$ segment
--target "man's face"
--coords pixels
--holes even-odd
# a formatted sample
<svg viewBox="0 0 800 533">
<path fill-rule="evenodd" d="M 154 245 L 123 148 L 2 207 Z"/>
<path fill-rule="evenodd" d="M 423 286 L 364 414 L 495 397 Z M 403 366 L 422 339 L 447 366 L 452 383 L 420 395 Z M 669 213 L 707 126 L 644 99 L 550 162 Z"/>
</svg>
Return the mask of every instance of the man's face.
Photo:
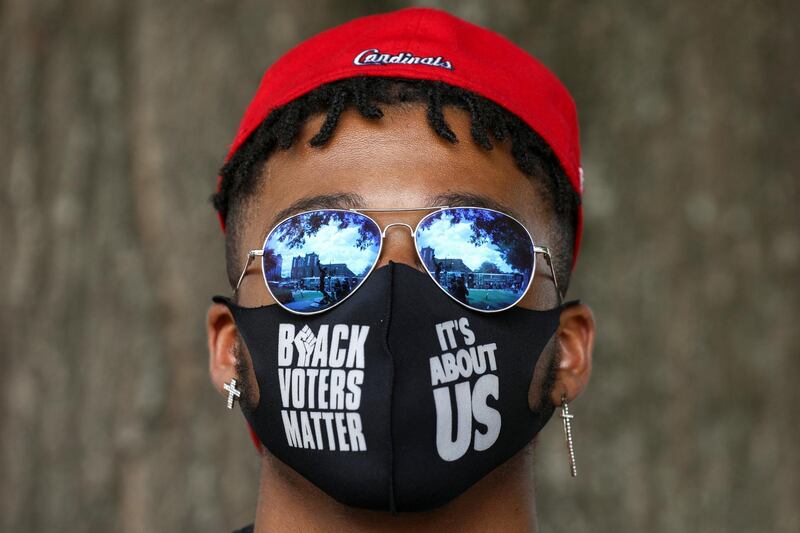
<svg viewBox="0 0 800 533">
<path fill-rule="evenodd" d="M 347 194 L 356 199 L 355 203 L 333 203 L 322 201 L 304 205 L 299 211 L 315 208 L 416 208 L 445 205 L 490 207 L 511 214 L 526 226 L 537 244 L 553 247 L 556 241 L 553 211 L 532 181 L 516 167 L 507 143 L 497 143 L 489 152 L 471 141 L 469 114 L 452 108 L 445 108 L 445 117 L 460 141 L 455 145 L 439 137 L 427 123 L 424 106 L 413 105 L 403 108 L 392 106 L 384 109 L 384 118 L 369 121 L 352 110 L 344 112 L 332 138 L 323 148 L 308 147 L 308 141 L 319 129 L 324 117 L 310 119 L 291 149 L 276 151 L 268 160 L 258 189 L 245 209 L 245 221 L 241 227 L 239 253 L 243 262 L 248 250 L 261 248 L 267 234 L 278 221 L 293 213 L 285 211 L 297 201 L 314 197 Z M 404 226 L 393 226 L 387 233 L 376 269 L 392 260 L 425 271 L 416 253 L 412 233 Z M 517 305 L 531 309 L 548 309 L 557 305 L 557 297 L 551 274 L 546 262 L 539 259 L 533 282 L 526 295 Z M 239 303 L 247 308 L 274 303 L 259 272 L 259 263 L 254 261 L 240 287 Z M 531 407 L 537 407 L 542 397 L 541 389 L 557 343 L 551 342 L 539 360 L 529 395 Z M 403 222 L 413 227 L 429 210 L 400 212 L 369 212 L 382 228 L 391 223 Z M 252 370 L 241 376 L 251 365 L 241 360 L 240 376 L 245 382 L 248 403 L 256 404 L 260 396 Z M 239 345 L 240 356 L 249 357 L 246 347 Z M 429 291 L 440 291 L 431 280 Z"/>
<path fill-rule="evenodd" d="M 285 210 L 299 200 L 319 196 L 347 194 L 355 197 L 356 203 L 331 203 L 325 200 L 303 208 L 406 208 L 413 207 L 482 205 L 506 212 L 521 221 L 533 235 L 536 244 L 553 246 L 555 242 L 552 211 L 532 181 L 517 168 L 506 144 L 497 143 L 489 152 L 471 141 L 469 114 L 452 108 L 445 108 L 445 117 L 460 141 L 452 145 L 437 135 L 429 126 L 422 105 L 403 107 L 391 106 L 384 109 L 385 116 L 378 120 L 368 120 L 351 110 L 344 112 L 331 140 L 322 148 L 308 147 L 308 141 L 318 130 L 325 117 L 321 116 L 309 120 L 297 141 L 289 150 L 278 150 L 267 161 L 259 188 L 247 209 L 240 240 L 240 260 L 244 260 L 247 250 L 260 248 L 266 235 L 278 220 L 289 215 Z M 376 269 L 392 260 L 425 271 L 415 251 L 413 236 L 406 226 L 393 226 L 387 233 Z M 553 308 L 557 303 L 554 285 L 546 261 L 539 260 L 532 286 L 518 305 L 533 309 Z M 259 275 L 247 275 L 243 282 L 238 300 L 247 307 L 274 303 Z M 400 222 L 414 226 L 429 210 L 402 212 L 368 212 L 383 229 L 388 224 Z M 254 274 L 258 268 L 255 262 L 248 274 Z M 431 281 L 430 290 L 439 290 Z"/>
</svg>

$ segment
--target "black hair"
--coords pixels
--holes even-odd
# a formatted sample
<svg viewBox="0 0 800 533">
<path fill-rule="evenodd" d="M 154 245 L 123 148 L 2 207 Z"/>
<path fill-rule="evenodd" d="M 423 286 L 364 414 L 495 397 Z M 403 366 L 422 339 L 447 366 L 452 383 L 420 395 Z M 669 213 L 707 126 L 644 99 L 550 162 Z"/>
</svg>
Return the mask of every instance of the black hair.
<svg viewBox="0 0 800 533">
<path fill-rule="evenodd" d="M 320 129 L 308 142 L 313 147 L 325 146 L 333 134 L 343 111 L 352 106 L 365 118 L 378 120 L 383 116 L 380 105 L 401 105 L 405 103 L 421 103 L 426 105 L 428 125 L 442 138 L 454 144 L 459 141 L 445 120 L 443 110 L 446 105 L 466 110 L 471 118 L 470 134 L 475 142 L 486 150 L 493 149 L 491 138 L 499 142 L 510 141 L 512 157 L 520 170 L 534 181 L 544 193 L 553 210 L 558 228 L 558 242 L 551 246 L 560 288 L 565 292 L 568 285 L 580 198 L 571 185 L 558 159 L 548 144 L 517 116 L 491 101 L 470 91 L 438 81 L 383 77 L 353 77 L 325 84 L 271 112 L 221 168 L 222 186 L 212 197 L 213 204 L 226 224 L 226 258 L 229 279 L 233 282 L 242 267 L 238 239 L 243 208 L 255 190 L 265 163 L 275 149 L 289 149 L 308 119 L 316 114 L 326 114 Z"/>
</svg>

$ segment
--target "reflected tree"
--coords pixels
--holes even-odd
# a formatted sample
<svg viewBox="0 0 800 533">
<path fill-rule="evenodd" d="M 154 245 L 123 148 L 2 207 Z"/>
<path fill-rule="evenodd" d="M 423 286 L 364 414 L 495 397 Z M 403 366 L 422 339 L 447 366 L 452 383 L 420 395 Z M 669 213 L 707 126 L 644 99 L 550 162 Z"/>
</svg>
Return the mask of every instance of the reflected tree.
<svg viewBox="0 0 800 533">
<path fill-rule="evenodd" d="M 500 269 L 493 262 L 485 261 L 474 271 L 480 273 L 501 273 Z"/>
<path fill-rule="evenodd" d="M 303 246 L 307 237 L 315 236 L 324 227 L 335 225 L 339 229 L 345 229 L 353 225 L 358 227 L 359 236 L 355 243 L 355 247 L 362 251 L 370 247 L 379 245 L 379 229 L 369 219 L 357 213 L 341 211 L 315 211 L 310 213 L 290 218 L 280 225 L 275 232 L 279 241 L 284 243 L 291 248 L 298 248 Z"/>
<path fill-rule="evenodd" d="M 488 245 L 499 251 L 504 261 L 516 271 L 524 272 L 530 270 L 533 263 L 533 248 L 527 231 L 515 220 L 494 211 L 478 209 L 458 209 L 445 211 L 441 215 L 430 217 L 422 222 L 421 230 L 429 229 L 432 224 L 439 220 L 449 220 L 451 226 L 464 222 L 471 224 L 472 234 L 469 241 L 476 246 Z"/>
</svg>

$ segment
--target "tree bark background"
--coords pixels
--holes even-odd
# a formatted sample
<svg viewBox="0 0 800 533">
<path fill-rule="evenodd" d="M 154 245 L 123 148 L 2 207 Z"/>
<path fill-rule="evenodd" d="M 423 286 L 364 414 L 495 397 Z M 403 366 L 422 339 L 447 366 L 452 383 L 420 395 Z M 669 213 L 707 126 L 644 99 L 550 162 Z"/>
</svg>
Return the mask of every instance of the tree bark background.
<svg viewBox="0 0 800 533">
<path fill-rule="evenodd" d="M 2 402 L 0 406 L 0 528 L 4 531 L 228 531 L 253 520 L 259 467 L 240 415 L 229 413 L 208 380 L 204 317 L 211 294 L 226 293 L 222 237 L 208 199 L 229 142 L 265 68 L 297 41 L 356 16 L 408 5 L 390 1 L 240 1 L 7 0 L 0 4 L 0 247 Z M 570 480 L 559 424 L 549 424 L 537 449 L 537 499 L 542 531 L 748 531 L 800 532 L 799 390 L 800 236 L 800 111 L 800 11 L 790 1 L 546 2 L 424 1 L 506 34 L 550 66 L 573 92 L 579 109 L 586 176 L 586 243 L 570 291 L 594 307 L 599 330 L 591 386 L 572 406 L 579 477 Z"/>
</svg>

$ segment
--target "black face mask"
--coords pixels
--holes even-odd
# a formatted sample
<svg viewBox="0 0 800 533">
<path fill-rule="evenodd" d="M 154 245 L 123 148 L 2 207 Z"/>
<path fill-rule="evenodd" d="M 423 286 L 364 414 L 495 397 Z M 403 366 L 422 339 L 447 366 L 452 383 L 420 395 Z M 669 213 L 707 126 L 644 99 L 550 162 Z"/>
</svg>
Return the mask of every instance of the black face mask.
<svg viewBox="0 0 800 533">
<path fill-rule="evenodd" d="M 483 313 L 464 308 L 433 285 L 428 275 L 406 265 L 392 262 L 376 270 L 349 299 L 327 312 L 306 316 L 292 314 L 276 305 L 245 309 L 220 296 L 213 299 L 228 306 L 251 355 L 261 398 L 255 410 L 242 409 L 260 440 L 272 454 L 343 504 L 377 510 L 424 511 L 446 504 L 527 445 L 553 414 L 554 407 L 548 401 L 539 413 L 529 410 L 528 392 L 537 359 L 557 329 L 561 307 L 542 312 L 515 307 L 499 313 Z"/>
</svg>

